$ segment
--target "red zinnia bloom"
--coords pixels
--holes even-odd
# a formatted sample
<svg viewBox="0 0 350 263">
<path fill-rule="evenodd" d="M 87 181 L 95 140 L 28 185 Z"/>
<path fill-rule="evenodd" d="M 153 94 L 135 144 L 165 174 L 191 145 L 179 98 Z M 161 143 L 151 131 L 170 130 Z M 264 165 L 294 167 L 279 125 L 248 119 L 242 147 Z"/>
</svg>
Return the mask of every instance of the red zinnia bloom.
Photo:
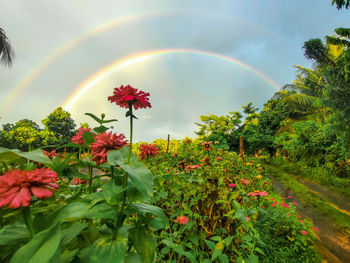
<svg viewBox="0 0 350 263">
<path fill-rule="evenodd" d="M 55 152 L 57 151 L 53 150 L 49 152 L 48 152 L 44 150 L 42 150 L 44 155 L 48 156 L 51 160 L 56 156 L 60 155 L 57 153 Z"/>
<path fill-rule="evenodd" d="M 315 226 L 313 228 L 315 231 L 319 231 L 319 229 Z"/>
<path fill-rule="evenodd" d="M 158 154 L 159 150 L 156 145 L 150 144 L 144 144 L 140 145 L 140 158 L 143 159 L 149 156 L 156 156 Z"/>
<path fill-rule="evenodd" d="M 184 216 L 178 216 L 177 219 L 174 220 L 175 223 L 183 224 L 186 225 L 189 220 L 189 219 Z"/>
<path fill-rule="evenodd" d="M 208 142 L 204 141 L 201 145 L 203 146 L 203 150 L 206 151 L 211 151 L 212 149 L 212 145 L 211 147 L 212 141 Z"/>
<path fill-rule="evenodd" d="M 304 235 L 307 235 L 307 232 L 303 230 L 300 232 Z"/>
<path fill-rule="evenodd" d="M 232 188 L 236 186 L 236 184 L 229 184 L 228 186 Z"/>
<path fill-rule="evenodd" d="M 37 168 L 32 171 L 23 171 L 19 169 L 13 170 L 0 176 L 0 207 L 4 206 L 8 206 L 11 208 L 17 208 L 20 206 L 26 207 L 30 205 L 31 196 L 33 195 L 39 198 L 44 198 L 51 197 L 54 190 L 60 188 L 57 184 L 58 177 L 56 173 L 47 168 L 43 168 L 39 169 Z"/>
<path fill-rule="evenodd" d="M 79 128 L 79 132 L 76 132 L 75 136 L 73 136 L 71 140 L 72 140 L 72 142 L 77 144 L 84 145 L 85 145 L 85 142 L 83 138 L 83 133 L 86 132 L 91 132 L 91 128 L 87 128 L 89 127 L 85 128 Z"/>
<path fill-rule="evenodd" d="M 106 132 L 96 135 L 96 142 L 95 142 L 90 145 L 91 153 L 92 157 L 93 155 L 92 161 L 96 161 L 96 165 L 97 164 L 105 163 L 107 160 L 107 155 L 109 151 L 110 150 L 119 149 L 123 146 L 128 144 L 124 134 L 119 134 L 121 135 L 114 134 L 111 132 L 108 133 Z"/>
<path fill-rule="evenodd" d="M 150 94 L 143 91 L 139 91 L 129 85 L 128 84 L 125 88 L 123 85 L 119 88 L 115 88 L 113 94 L 115 95 L 107 97 L 109 101 L 114 102 L 118 105 L 125 108 L 129 108 L 129 102 L 131 102 L 134 107 L 135 111 L 139 108 L 145 108 L 150 107 L 151 109 L 151 105 L 148 97 Z"/>
</svg>

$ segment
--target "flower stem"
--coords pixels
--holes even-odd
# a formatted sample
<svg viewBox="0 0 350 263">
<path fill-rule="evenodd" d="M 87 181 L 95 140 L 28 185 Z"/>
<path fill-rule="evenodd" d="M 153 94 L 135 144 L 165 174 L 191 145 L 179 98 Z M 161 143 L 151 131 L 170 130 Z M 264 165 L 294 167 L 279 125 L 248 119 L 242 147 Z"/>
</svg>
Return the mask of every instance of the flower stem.
<svg viewBox="0 0 350 263">
<path fill-rule="evenodd" d="M 89 193 L 93 192 L 92 191 L 92 186 L 93 172 L 93 168 L 90 164 L 88 168 L 89 176 Z"/>
<path fill-rule="evenodd" d="M 133 105 L 129 104 L 130 121 L 130 144 L 128 158 L 128 164 L 130 164 L 130 161 L 132 149 L 132 142 L 133 126 L 133 119 L 132 106 Z"/>
<path fill-rule="evenodd" d="M 29 207 L 24 207 L 22 211 L 22 214 L 26 225 L 29 233 L 30 235 L 30 239 L 32 239 L 34 237 L 35 233 L 33 225 L 32 217 L 30 207 L 28 206 Z"/>
</svg>

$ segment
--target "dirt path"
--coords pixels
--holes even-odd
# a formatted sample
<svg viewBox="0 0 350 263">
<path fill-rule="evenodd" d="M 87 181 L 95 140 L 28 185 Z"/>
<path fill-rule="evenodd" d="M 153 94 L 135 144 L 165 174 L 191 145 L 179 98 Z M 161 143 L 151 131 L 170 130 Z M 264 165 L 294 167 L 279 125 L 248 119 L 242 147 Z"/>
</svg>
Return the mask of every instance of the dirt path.
<svg viewBox="0 0 350 263">
<path fill-rule="evenodd" d="M 319 230 L 318 235 L 318 239 L 315 243 L 316 248 L 326 260 L 326 262 L 333 263 L 341 263 L 350 262 L 350 238 L 348 234 L 338 229 L 327 215 L 322 214 L 311 207 L 305 207 L 301 205 L 302 203 L 300 199 L 289 189 L 284 186 L 281 182 L 274 178 L 273 179 L 275 189 L 280 193 L 282 197 L 287 198 L 288 195 L 293 196 L 293 201 L 298 202 L 298 211 L 300 215 L 313 221 L 315 225 Z M 315 183 L 300 179 L 299 182 L 302 183 L 312 191 L 326 200 L 332 203 L 332 206 L 336 208 L 340 211 L 350 215 L 350 200 L 347 200 L 338 196 L 330 190 L 325 187 Z"/>
</svg>

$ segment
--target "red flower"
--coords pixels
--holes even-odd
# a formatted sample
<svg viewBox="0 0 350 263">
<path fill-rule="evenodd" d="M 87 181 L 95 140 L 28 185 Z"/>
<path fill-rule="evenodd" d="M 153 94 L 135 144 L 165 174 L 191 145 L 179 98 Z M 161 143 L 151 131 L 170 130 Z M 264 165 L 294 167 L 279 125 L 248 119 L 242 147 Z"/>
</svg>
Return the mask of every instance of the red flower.
<svg viewBox="0 0 350 263">
<path fill-rule="evenodd" d="M 307 235 L 307 232 L 303 230 L 301 231 L 300 231 L 303 235 Z"/>
<path fill-rule="evenodd" d="M 156 145 L 150 144 L 144 144 L 140 145 L 140 158 L 143 159 L 149 156 L 156 156 L 158 154 L 159 150 Z"/>
<path fill-rule="evenodd" d="M 125 87 L 123 85 L 119 88 L 115 88 L 113 94 L 115 95 L 107 97 L 109 101 L 114 102 L 118 105 L 125 108 L 129 108 L 129 103 L 133 104 L 135 111 L 139 108 L 145 108 L 150 107 L 151 109 L 151 105 L 148 100 L 149 100 L 148 96 L 151 94 L 147 93 L 143 92 L 145 91 L 139 91 L 129 85 Z"/>
<path fill-rule="evenodd" d="M 123 146 L 128 144 L 124 134 L 119 134 L 121 135 L 114 134 L 111 132 L 108 133 L 106 132 L 96 135 L 96 142 L 95 142 L 90 145 L 91 153 L 92 157 L 93 155 L 92 161 L 96 161 L 96 165 L 97 164 L 105 163 L 107 160 L 107 155 L 109 151 L 110 150 L 119 149 Z"/>
<path fill-rule="evenodd" d="M 36 169 L 32 171 L 23 171 L 19 169 L 13 170 L 0 176 L 0 207 L 4 206 L 8 206 L 11 208 L 17 208 L 20 206 L 26 207 L 30 205 L 31 196 L 33 195 L 39 198 L 46 198 L 51 197 L 54 190 L 60 188 L 57 184 L 58 177 L 56 173 L 47 168 L 43 168 L 39 169 Z"/>
<path fill-rule="evenodd" d="M 44 150 L 42 150 L 44 155 L 48 156 L 51 160 L 56 156 L 60 155 L 57 153 L 55 152 L 57 151 L 53 150 L 49 152 L 48 152 Z"/>
<path fill-rule="evenodd" d="M 79 128 L 79 132 L 76 132 L 75 136 L 73 136 L 71 140 L 72 140 L 72 142 L 77 144 L 84 145 L 85 145 L 85 142 L 83 138 L 83 133 L 86 132 L 91 132 L 91 128 L 87 128 L 89 127 L 85 128 Z"/>
<path fill-rule="evenodd" d="M 178 216 L 177 219 L 174 220 L 175 223 L 183 224 L 186 225 L 189 220 L 189 219 L 184 216 Z"/>
<path fill-rule="evenodd" d="M 203 146 L 203 150 L 206 151 L 211 151 L 212 149 L 212 145 L 211 147 L 212 141 L 208 142 L 204 141 L 201 145 Z"/>
</svg>

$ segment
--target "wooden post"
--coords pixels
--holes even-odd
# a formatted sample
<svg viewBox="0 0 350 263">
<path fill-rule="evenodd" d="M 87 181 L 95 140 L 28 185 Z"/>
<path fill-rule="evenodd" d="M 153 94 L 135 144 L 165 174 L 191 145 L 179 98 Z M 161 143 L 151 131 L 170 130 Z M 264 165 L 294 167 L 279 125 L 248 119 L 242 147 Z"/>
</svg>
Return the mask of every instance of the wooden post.
<svg viewBox="0 0 350 263">
<path fill-rule="evenodd" d="M 240 156 L 243 160 L 244 153 L 243 138 L 243 136 L 240 136 L 240 147 L 239 145 L 240 151 Z"/>
<path fill-rule="evenodd" d="M 166 153 L 168 153 L 169 149 L 170 138 L 170 134 L 168 134 L 167 148 Z"/>
</svg>

